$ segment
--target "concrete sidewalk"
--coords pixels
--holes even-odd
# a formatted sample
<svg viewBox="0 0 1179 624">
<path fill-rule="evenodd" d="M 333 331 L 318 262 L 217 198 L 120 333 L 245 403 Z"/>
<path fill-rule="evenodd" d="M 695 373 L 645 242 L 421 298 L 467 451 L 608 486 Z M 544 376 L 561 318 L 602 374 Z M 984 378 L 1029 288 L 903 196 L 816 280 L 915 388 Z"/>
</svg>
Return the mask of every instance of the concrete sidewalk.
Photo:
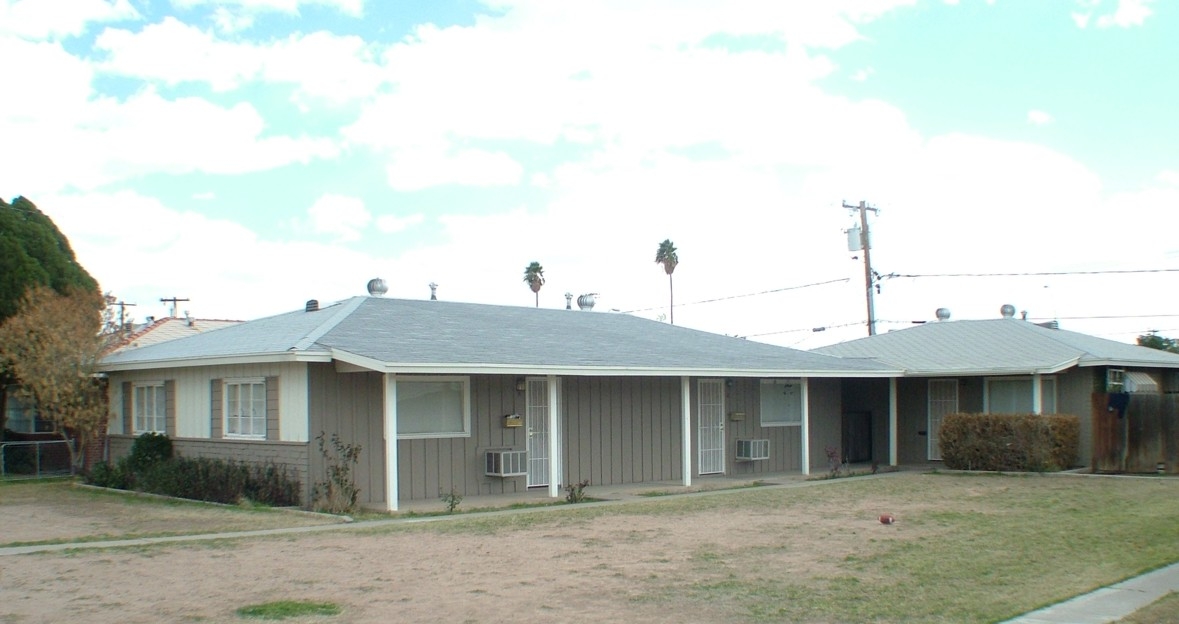
<svg viewBox="0 0 1179 624">
<path fill-rule="evenodd" d="M 1006 624 L 1099 624 L 1117 621 L 1147 606 L 1171 592 L 1179 592 L 1179 562 L 1124 581 L 1111 585 L 1009 620 Z"/>
</svg>

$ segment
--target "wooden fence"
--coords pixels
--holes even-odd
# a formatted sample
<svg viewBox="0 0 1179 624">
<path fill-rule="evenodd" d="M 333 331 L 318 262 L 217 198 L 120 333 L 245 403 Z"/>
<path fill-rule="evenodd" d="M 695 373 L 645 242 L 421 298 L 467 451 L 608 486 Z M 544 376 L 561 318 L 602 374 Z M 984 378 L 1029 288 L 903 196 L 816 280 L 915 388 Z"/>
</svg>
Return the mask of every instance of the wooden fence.
<svg viewBox="0 0 1179 624">
<path fill-rule="evenodd" d="M 1092 393 L 1093 472 L 1127 473 L 1160 473 L 1179 474 L 1179 394 L 1132 393 L 1123 416 L 1109 409 L 1109 395 L 1104 393 Z"/>
</svg>

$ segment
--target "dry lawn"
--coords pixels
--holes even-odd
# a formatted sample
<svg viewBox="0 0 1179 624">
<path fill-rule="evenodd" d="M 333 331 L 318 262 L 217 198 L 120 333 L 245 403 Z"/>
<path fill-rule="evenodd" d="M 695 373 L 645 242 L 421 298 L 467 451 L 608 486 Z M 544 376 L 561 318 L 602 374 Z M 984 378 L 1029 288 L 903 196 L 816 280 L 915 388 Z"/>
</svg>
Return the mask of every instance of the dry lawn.
<svg viewBox="0 0 1179 624">
<path fill-rule="evenodd" d="M 900 473 L 874 478 L 843 479 L 803 488 L 757 488 L 697 497 L 671 496 L 618 506 L 563 506 L 525 513 L 463 516 L 439 522 L 350 528 L 334 532 L 0 557 L 0 622 L 239 622 L 237 607 L 279 600 L 330 601 L 343 607 L 340 616 L 298 618 L 293 622 L 700 622 L 745 621 L 838 622 L 979 622 L 1003 619 L 1179 559 L 1179 480 L 935 475 Z M 303 516 L 160 504 L 87 494 L 61 508 L 52 502 L 77 492 L 50 487 L 38 503 L 18 503 L 17 486 L 0 486 L 0 514 L 11 543 L 122 533 L 205 532 L 318 521 Z M 887 527 L 876 520 L 884 511 L 897 515 L 898 523 Z"/>
</svg>

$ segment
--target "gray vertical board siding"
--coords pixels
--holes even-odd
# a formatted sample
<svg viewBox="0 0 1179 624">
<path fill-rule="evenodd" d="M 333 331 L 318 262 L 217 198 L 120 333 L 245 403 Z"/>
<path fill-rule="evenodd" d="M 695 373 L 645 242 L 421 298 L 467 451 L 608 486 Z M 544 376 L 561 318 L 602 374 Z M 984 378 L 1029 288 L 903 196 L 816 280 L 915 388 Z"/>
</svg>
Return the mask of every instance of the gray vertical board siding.
<svg viewBox="0 0 1179 624">
<path fill-rule="evenodd" d="M 360 491 L 358 501 L 363 504 L 385 503 L 384 452 L 383 375 L 374 372 L 338 373 L 333 364 L 311 363 L 308 367 L 308 408 L 310 447 L 309 468 L 316 481 L 326 479 L 327 462 L 316 438 L 322 433 L 324 437 L 324 450 L 334 455 L 331 439 L 333 434 L 338 434 L 342 444 L 360 445 L 361 449 L 353 477 Z"/>
<path fill-rule="evenodd" d="M 1097 367 L 1086 369 L 1074 367 L 1056 376 L 1057 396 L 1057 413 L 1075 415 L 1080 419 L 1080 435 L 1078 461 L 1081 465 L 1091 465 L 1093 457 L 1093 421 L 1090 416 L 1092 395 L 1098 381 L 1104 383 L 1105 367 Z M 1160 370 L 1149 371 L 1157 380 L 1162 381 L 1163 375 Z"/>
<path fill-rule="evenodd" d="M 123 399 L 122 403 L 123 433 L 129 435 L 133 433 L 132 413 L 133 391 L 132 383 L 128 381 L 121 384 L 122 389 Z"/>
<path fill-rule="evenodd" d="M 176 437 L 177 433 L 176 422 L 176 384 L 175 380 L 167 380 L 164 382 L 165 402 L 165 433 L 170 437 Z"/>
<path fill-rule="evenodd" d="M 613 377 L 589 378 L 564 378 L 564 426 L 565 461 L 564 482 L 571 483 L 587 479 L 594 485 L 610 485 L 675 479 L 682 474 L 678 456 L 680 431 L 679 380 L 667 378 Z"/>
<path fill-rule="evenodd" d="M 808 386 L 808 395 L 810 426 L 810 466 L 812 470 L 822 470 L 827 468 L 828 461 L 825 448 L 832 446 L 838 449 L 842 449 L 842 410 L 840 380 L 829 378 L 810 378 Z"/>
<path fill-rule="evenodd" d="M 221 379 L 214 379 L 210 381 L 210 437 L 213 439 L 219 439 L 223 438 L 223 402 L 222 398 L 223 386 Z"/>
</svg>

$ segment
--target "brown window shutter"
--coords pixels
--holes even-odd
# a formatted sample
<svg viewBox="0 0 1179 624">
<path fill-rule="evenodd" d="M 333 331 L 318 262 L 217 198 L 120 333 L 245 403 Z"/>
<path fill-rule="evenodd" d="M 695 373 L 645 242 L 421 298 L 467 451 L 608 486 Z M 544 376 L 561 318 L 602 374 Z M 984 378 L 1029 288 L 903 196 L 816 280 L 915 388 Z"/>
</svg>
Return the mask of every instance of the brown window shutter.
<svg viewBox="0 0 1179 624">
<path fill-rule="evenodd" d="M 132 408 L 134 399 L 134 395 L 131 381 L 122 382 L 122 401 L 123 433 L 130 436 L 133 432 L 133 412 Z"/>
<path fill-rule="evenodd" d="M 280 440 L 279 417 L 279 377 L 268 377 L 265 379 L 266 397 L 266 439 L 270 441 L 275 441 Z"/>
<path fill-rule="evenodd" d="M 222 380 L 218 379 L 211 380 L 211 422 L 210 437 L 213 439 L 219 439 L 223 437 L 223 398 L 222 400 L 223 387 Z"/>
<path fill-rule="evenodd" d="M 171 437 L 175 437 L 176 433 L 176 391 L 175 386 L 176 384 L 174 380 L 168 380 L 164 382 L 165 404 L 165 434 Z"/>
</svg>

